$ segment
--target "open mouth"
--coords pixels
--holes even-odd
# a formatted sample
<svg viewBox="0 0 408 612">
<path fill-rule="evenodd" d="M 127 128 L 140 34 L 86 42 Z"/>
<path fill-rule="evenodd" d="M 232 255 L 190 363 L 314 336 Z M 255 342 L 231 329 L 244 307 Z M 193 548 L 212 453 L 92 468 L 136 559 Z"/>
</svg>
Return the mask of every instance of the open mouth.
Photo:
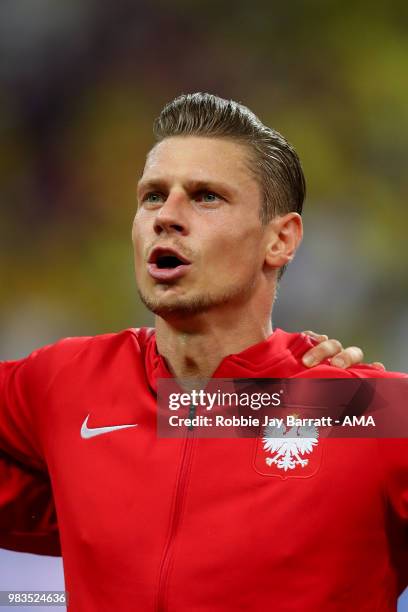
<svg viewBox="0 0 408 612">
<path fill-rule="evenodd" d="M 179 253 L 172 249 L 165 249 L 161 247 L 156 247 L 151 253 L 147 265 L 149 274 L 156 280 L 161 281 L 165 281 L 174 280 L 184 275 L 187 271 L 191 263 Z"/>
<path fill-rule="evenodd" d="M 173 269 L 180 265 L 183 265 L 184 262 L 181 259 L 174 255 L 161 255 L 163 256 L 158 256 L 155 263 L 158 269 Z"/>
</svg>

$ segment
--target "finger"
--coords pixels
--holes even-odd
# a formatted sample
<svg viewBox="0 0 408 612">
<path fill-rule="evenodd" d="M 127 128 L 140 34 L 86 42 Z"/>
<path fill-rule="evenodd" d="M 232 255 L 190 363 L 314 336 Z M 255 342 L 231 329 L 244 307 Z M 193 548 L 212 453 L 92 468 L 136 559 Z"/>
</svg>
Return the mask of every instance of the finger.
<svg viewBox="0 0 408 612">
<path fill-rule="evenodd" d="M 370 364 L 371 366 L 381 370 L 385 370 L 386 369 L 384 364 L 380 362 L 374 362 Z"/>
<path fill-rule="evenodd" d="M 322 342 L 305 353 L 302 359 L 303 364 L 309 367 L 315 366 L 316 365 L 324 360 L 334 356 L 343 351 L 343 347 L 339 341 L 335 339 L 329 339 Z"/>
<path fill-rule="evenodd" d="M 328 340 L 328 336 L 323 334 L 319 334 L 313 331 L 309 330 L 305 331 L 302 332 L 302 333 L 309 336 L 314 339 L 318 342 L 320 343 L 321 342 Z"/>
<path fill-rule="evenodd" d="M 331 365 L 341 368 L 347 368 L 353 365 L 359 364 L 363 361 L 364 357 L 363 351 L 358 347 L 352 346 L 344 349 L 336 355 L 331 359 Z"/>
</svg>

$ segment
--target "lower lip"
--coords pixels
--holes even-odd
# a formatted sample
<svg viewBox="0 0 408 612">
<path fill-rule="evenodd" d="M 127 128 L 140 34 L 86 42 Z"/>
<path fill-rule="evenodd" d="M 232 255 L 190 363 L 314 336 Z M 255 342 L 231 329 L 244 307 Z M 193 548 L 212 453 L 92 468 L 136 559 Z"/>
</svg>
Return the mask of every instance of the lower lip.
<svg viewBox="0 0 408 612">
<path fill-rule="evenodd" d="M 148 263 L 148 272 L 153 279 L 161 281 L 166 281 L 175 280 L 185 275 L 187 272 L 191 264 L 181 264 L 174 268 L 159 268 L 156 263 Z"/>
</svg>

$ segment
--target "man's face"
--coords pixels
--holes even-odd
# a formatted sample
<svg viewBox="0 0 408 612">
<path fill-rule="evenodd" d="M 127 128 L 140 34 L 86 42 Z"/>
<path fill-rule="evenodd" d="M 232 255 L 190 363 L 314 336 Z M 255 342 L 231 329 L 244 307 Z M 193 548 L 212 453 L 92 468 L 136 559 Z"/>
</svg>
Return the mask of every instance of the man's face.
<svg viewBox="0 0 408 612">
<path fill-rule="evenodd" d="M 142 300 L 150 310 L 161 316 L 202 312 L 236 301 L 244 302 L 250 300 L 261 278 L 264 259 L 264 229 L 260 221 L 261 190 L 248 167 L 249 152 L 246 146 L 226 139 L 190 136 L 168 138 L 156 145 L 148 155 L 144 171 L 138 186 L 138 209 L 133 223 L 132 238 L 134 247 L 136 278 Z"/>
</svg>

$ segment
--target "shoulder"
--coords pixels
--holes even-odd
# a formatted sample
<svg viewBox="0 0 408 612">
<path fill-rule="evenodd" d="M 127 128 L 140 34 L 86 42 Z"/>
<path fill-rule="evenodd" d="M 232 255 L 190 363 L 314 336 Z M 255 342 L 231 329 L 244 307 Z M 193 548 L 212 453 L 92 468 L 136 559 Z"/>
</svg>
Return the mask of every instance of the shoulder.
<svg viewBox="0 0 408 612">
<path fill-rule="evenodd" d="M 312 378 L 375 378 L 379 379 L 390 378 L 408 378 L 408 373 L 383 370 L 364 363 L 345 369 L 331 365 L 329 358 L 318 365 L 311 368 L 305 366 L 302 361 L 303 354 L 318 343 L 311 338 L 303 333 L 290 333 L 284 332 L 287 344 L 291 352 L 297 363 L 297 371 L 294 375 L 295 377 Z M 283 330 L 279 330 L 281 334 Z"/>
<path fill-rule="evenodd" d="M 408 379 L 408 373 L 397 372 L 382 370 L 367 364 L 363 364 L 346 369 L 338 368 L 327 363 L 322 364 L 311 368 L 302 367 L 295 377 L 310 378 L 343 378 L 348 379 L 352 378 L 357 379 L 373 378 L 378 379 Z"/>
<path fill-rule="evenodd" d="M 375 378 L 379 379 L 390 378 L 407 378 L 408 374 L 405 373 L 382 370 L 365 363 L 350 368 L 344 369 L 333 366 L 328 358 L 318 365 L 311 368 L 307 367 L 303 364 L 302 359 L 305 353 L 312 348 L 317 345 L 316 341 L 306 334 L 297 332 L 293 333 L 287 332 L 281 329 L 277 328 L 271 337 L 270 342 L 271 355 L 273 354 L 274 359 L 285 358 L 283 370 L 286 372 L 286 377 L 317 378 Z"/>
<path fill-rule="evenodd" d="M 130 348 L 135 352 L 141 354 L 153 335 L 154 330 L 147 328 L 128 328 L 118 332 L 106 333 L 93 336 L 86 336 L 66 337 L 35 350 L 26 357 L 20 361 L 25 362 L 28 367 L 35 370 L 39 367 L 43 370 L 57 370 L 76 359 L 81 362 L 89 357 L 102 356 L 107 353 L 112 353 L 123 348 Z"/>
</svg>

